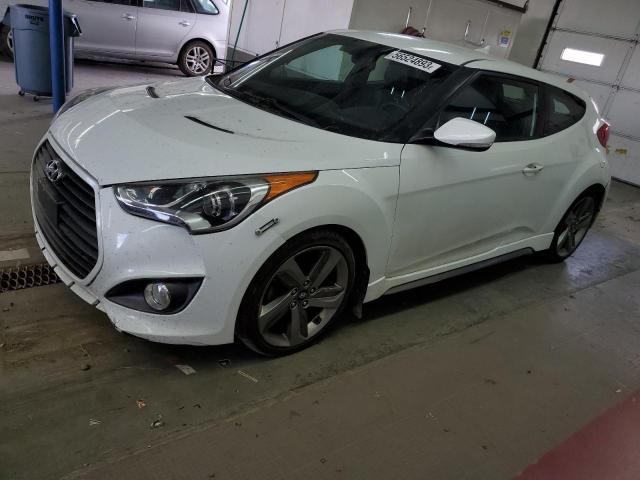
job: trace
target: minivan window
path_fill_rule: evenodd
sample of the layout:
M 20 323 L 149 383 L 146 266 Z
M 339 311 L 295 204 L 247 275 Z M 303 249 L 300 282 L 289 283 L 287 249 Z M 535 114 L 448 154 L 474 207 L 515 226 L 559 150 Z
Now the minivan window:
M 132 4 L 132 0 L 89 0 L 95 2 L 112 4 L 116 5 L 120 5 L 131 6 Z M 134 0 L 133 6 L 134 5 L 135 5 L 137 1 L 138 0 Z
M 143 0 L 143 7 L 148 8 L 160 9 L 165 10 L 180 11 L 180 6 L 181 0 Z
M 220 12 L 212 0 L 194 0 L 198 13 L 216 15 Z
M 438 126 L 442 125 L 453 118 L 460 117 L 476 121 L 485 125 L 494 130 L 496 134 L 496 142 L 529 140 L 538 137 L 537 133 L 540 122 L 540 87 L 535 84 L 506 77 L 495 77 L 483 74 L 456 95 L 443 110 L 439 117 Z
M 567 128 L 578 122 L 584 115 L 586 110 L 586 106 L 584 102 L 570 94 L 558 88 L 552 87 L 548 87 L 548 114 L 544 123 L 543 132 L 544 135 L 551 135 Z
M 406 142 L 406 133 L 397 128 L 407 117 L 431 99 L 437 87 L 443 84 L 458 67 L 384 45 L 336 34 L 326 34 L 313 37 L 283 48 L 221 77 L 215 85 L 229 95 L 267 111 L 322 129 L 350 136 L 392 142 Z

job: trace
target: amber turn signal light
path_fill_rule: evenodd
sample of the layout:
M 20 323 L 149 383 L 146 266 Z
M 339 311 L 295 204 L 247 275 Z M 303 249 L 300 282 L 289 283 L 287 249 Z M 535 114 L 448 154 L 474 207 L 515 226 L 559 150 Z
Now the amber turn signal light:
M 265 202 L 269 201 L 289 191 L 311 183 L 317 178 L 318 172 L 297 172 L 299 173 L 279 174 L 269 175 L 264 177 L 269 184 L 269 190 L 264 199 Z

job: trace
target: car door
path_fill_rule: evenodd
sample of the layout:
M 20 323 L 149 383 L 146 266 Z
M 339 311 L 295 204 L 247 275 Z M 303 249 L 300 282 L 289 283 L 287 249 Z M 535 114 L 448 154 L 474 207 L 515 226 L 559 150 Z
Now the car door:
M 452 268 L 489 256 L 517 249 L 518 243 L 538 235 L 552 205 L 551 198 L 563 175 L 543 166 L 553 163 L 553 143 L 540 139 L 542 128 L 542 87 L 536 83 L 503 75 L 483 73 L 477 76 L 461 89 L 431 121 L 434 129 L 456 117 L 468 118 L 488 126 L 496 132 L 496 142 L 487 151 L 475 151 L 431 145 L 407 144 L 402 151 L 399 196 L 393 242 L 388 267 L 388 276 L 404 275 L 451 264 Z
M 136 55 L 142 57 L 176 57 L 185 37 L 194 27 L 196 20 L 196 14 L 190 0 L 142 0 L 139 16 L 136 37 Z
M 78 20 L 83 34 L 75 40 L 76 51 L 103 54 L 133 55 L 135 51 L 135 39 L 138 14 L 137 0 L 66 0 L 65 8 L 78 16 Z

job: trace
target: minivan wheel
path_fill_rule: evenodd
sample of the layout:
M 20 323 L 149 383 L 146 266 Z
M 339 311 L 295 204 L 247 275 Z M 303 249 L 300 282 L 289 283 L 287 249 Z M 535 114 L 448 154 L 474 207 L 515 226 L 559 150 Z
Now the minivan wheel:
M 0 26 L 0 53 L 1 53 L 11 59 L 13 58 L 13 38 L 11 30 L 5 26 Z
M 555 230 L 555 234 L 550 248 L 544 253 L 547 260 L 551 262 L 561 262 L 573 254 L 584 239 L 588 231 L 594 222 L 597 212 L 597 202 L 593 195 L 586 194 L 578 198 L 571 206 Z
M 194 41 L 187 44 L 183 49 L 180 55 L 178 65 L 182 72 L 189 77 L 205 75 L 211 73 L 216 59 L 213 49 L 206 43 L 201 41 Z
M 339 235 L 331 231 L 311 231 L 293 238 L 274 253 L 258 272 L 246 292 L 239 311 L 236 335 L 251 349 L 261 354 L 274 356 L 288 354 L 304 349 L 321 338 L 340 315 L 348 301 L 355 277 L 355 257 L 348 243 Z

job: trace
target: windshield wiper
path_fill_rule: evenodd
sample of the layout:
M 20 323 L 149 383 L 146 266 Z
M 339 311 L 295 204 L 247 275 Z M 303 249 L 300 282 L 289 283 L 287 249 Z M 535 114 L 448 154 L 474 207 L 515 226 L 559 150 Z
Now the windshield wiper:
M 263 106 L 270 107 L 287 116 L 303 123 L 311 125 L 315 127 L 319 126 L 318 122 L 284 105 L 279 101 L 272 97 L 261 97 L 251 93 L 243 92 L 239 92 L 241 98 L 250 99 L 250 102 L 257 106 Z

